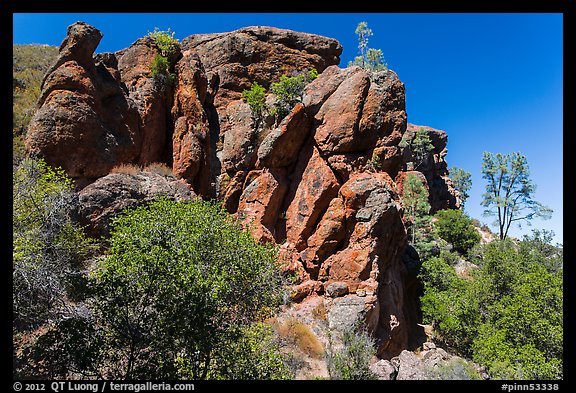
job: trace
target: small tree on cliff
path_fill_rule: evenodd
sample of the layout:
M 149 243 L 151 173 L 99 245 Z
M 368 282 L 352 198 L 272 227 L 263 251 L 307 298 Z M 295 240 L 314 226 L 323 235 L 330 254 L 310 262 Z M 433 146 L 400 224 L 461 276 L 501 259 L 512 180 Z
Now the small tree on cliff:
M 453 167 L 449 169 L 449 176 L 453 183 L 454 187 L 458 192 L 460 197 L 461 205 L 461 209 L 464 210 L 464 205 L 469 196 L 468 193 L 472 185 L 471 174 L 463 169 L 457 167 Z
M 355 57 L 354 61 L 349 62 L 349 66 L 354 65 L 372 71 L 379 71 L 388 69 L 381 50 L 379 49 L 368 48 L 368 40 L 373 34 L 372 30 L 368 27 L 367 22 L 363 21 L 358 24 L 355 32 L 358 36 L 358 47 L 360 56 Z
M 416 245 L 418 241 L 424 239 L 423 232 L 424 229 L 430 227 L 431 222 L 431 218 L 429 214 L 431 207 L 428 201 L 428 191 L 422 180 L 416 174 L 410 173 L 406 177 L 403 183 L 402 196 L 401 198 L 405 211 L 404 217 L 408 227 L 408 234 L 412 245 Z
M 530 220 L 539 217 L 543 219 L 550 219 L 553 210 L 534 200 L 533 197 L 536 187 L 530 178 L 527 158 L 518 152 L 505 155 L 499 153 L 495 155 L 484 151 L 482 167 L 483 178 L 487 181 L 486 191 L 483 195 L 481 205 L 485 207 L 484 214 L 488 216 L 496 216 L 500 239 L 506 239 L 511 223 L 516 222 L 519 226 L 521 221 L 526 221 L 530 226 Z

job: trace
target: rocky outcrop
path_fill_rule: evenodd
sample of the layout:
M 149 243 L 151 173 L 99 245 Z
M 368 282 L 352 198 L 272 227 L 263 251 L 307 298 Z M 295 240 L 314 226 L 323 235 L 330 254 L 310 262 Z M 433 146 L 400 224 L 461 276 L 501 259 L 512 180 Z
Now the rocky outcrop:
M 60 56 L 47 74 L 42 85 L 42 91 L 37 110 L 28 128 L 26 143 L 27 150 L 30 154 L 43 156 L 49 165 L 60 166 L 73 178 L 78 180 L 93 179 L 106 175 L 118 162 L 134 162 L 138 157 L 142 139 L 137 107 L 117 80 L 118 75 L 115 68 L 117 61 L 115 55 L 101 56 L 95 61 L 92 55 L 102 37 L 101 33 L 92 26 L 80 22 L 69 26 L 67 38 L 60 45 Z
M 189 199 L 195 194 L 205 199 L 216 198 L 260 241 L 281 244 L 279 256 L 283 271 L 296 279 L 291 298 L 297 303 L 316 296 L 329 298 L 327 316 L 330 327 L 340 329 L 360 319 L 378 339 L 378 356 L 389 359 L 410 346 L 419 329 L 415 277 L 419 261 L 407 244 L 401 197 L 403 178 L 412 172 L 422 177 L 428 187 L 432 211 L 459 205 L 445 168 L 447 133 L 426 127 L 434 148 L 416 168 L 409 145 L 418 127 L 407 123 L 404 85 L 392 70 L 370 72 L 358 67 L 338 68 L 341 46 L 335 39 L 268 27 L 250 27 L 227 33 L 194 35 L 185 39 L 169 61 L 174 78 L 151 76 L 151 62 L 159 52 L 151 38 L 143 37 L 122 52 L 92 56 L 102 34 L 92 27 L 80 22 L 71 26 L 61 48 L 60 57 L 45 80 L 39 108 L 29 128 L 27 145 L 29 153 L 45 157 L 50 164 L 61 166 L 80 183 L 81 214 L 95 233 L 103 233 L 110 218 L 123 208 L 163 194 L 176 199 Z M 301 100 L 282 120 L 267 116 L 256 120 L 248 104 L 242 100 L 242 91 L 256 82 L 267 87 L 284 75 L 315 68 L 321 75 L 305 87 Z M 151 162 L 163 162 L 171 168 L 175 178 L 160 179 L 150 174 L 108 174 L 115 165 L 128 164 L 146 165 Z M 269 94 L 266 102 L 274 102 L 274 95 Z
M 417 171 L 423 174 L 426 180 L 429 191 L 429 198 L 431 206 L 431 214 L 439 210 L 459 208 L 460 202 L 451 180 L 448 176 L 447 163 L 445 159 L 447 152 L 447 136 L 446 132 L 426 126 L 421 126 L 408 123 L 405 134 L 403 136 L 405 144 L 402 150 L 403 164 L 403 171 Z M 433 148 L 425 157 L 421 163 L 416 163 L 411 150 L 410 145 L 416 134 L 416 131 L 421 128 L 425 129 L 432 144 Z

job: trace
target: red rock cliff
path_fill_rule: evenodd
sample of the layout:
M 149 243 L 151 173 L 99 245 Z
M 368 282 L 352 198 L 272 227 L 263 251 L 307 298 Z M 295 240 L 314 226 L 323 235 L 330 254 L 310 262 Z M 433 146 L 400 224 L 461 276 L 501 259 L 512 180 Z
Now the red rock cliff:
M 404 85 L 392 70 L 372 73 L 357 67 L 338 68 L 342 46 L 334 39 L 268 27 L 248 27 L 230 33 L 194 35 L 186 38 L 172 60 L 176 79 L 169 84 L 150 77 L 150 65 L 158 50 L 149 38 L 142 38 L 123 51 L 92 56 L 103 34 L 87 24 L 77 23 L 70 27 L 60 49 L 60 57 L 45 78 L 39 106 L 28 132 L 27 147 L 30 154 L 42 156 L 51 164 L 61 166 L 82 186 L 95 181 L 102 183 L 112 168 L 120 163 L 145 164 L 162 161 L 195 193 L 204 198 L 218 198 L 260 241 L 281 244 L 281 258 L 286 270 L 298 276 L 299 283 L 293 287 L 293 301 L 300 301 L 309 295 L 335 298 L 327 317 L 331 326 L 340 326 L 344 321 L 361 317 L 379 339 L 379 355 L 390 358 L 405 349 L 418 329 L 414 271 L 406 264 L 407 242 L 399 193 L 404 172 L 413 169 L 410 152 L 399 143 L 414 136 L 416 126 L 407 124 Z M 315 68 L 321 75 L 306 87 L 301 102 L 277 125 L 269 118 L 257 127 L 249 107 L 241 98 L 241 92 L 256 81 L 267 88 L 283 74 Z M 458 202 L 446 172 L 445 151 L 447 137 L 445 132 L 426 127 L 435 148 L 418 169 L 427 180 L 433 210 L 455 207 Z M 97 185 L 80 190 L 81 200 L 89 200 L 94 211 Z M 129 187 L 140 187 L 133 184 L 146 176 L 132 176 Z

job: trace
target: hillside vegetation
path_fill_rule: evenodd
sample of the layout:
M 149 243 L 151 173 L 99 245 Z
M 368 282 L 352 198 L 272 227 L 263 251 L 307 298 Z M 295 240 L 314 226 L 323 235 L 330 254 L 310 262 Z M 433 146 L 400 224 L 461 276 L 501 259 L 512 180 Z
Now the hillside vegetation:
M 23 138 L 26 133 L 26 129 L 33 115 L 37 101 L 41 92 L 41 86 L 42 80 L 46 72 L 58 56 L 58 48 L 54 46 L 34 44 L 29 45 L 13 45 L 13 145 L 14 161 L 18 162 L 23 153 Z

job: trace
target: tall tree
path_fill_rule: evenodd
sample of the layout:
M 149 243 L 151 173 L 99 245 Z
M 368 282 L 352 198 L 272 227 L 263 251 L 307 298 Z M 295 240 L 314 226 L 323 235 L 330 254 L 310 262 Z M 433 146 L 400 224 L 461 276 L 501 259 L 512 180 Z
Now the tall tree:
M 550 219 L 553 210 L 534 200 L 533 195 L 537 188 L 530 178 L 528 163 L 526 157 L 518 152 L 504 155 L 499 153 L 495 155 L 484 151 L 482 167 L 483 178 L 487 181 L 486 191 L 483 195 L 481 205 L 485 207 L 484 214 L 488 216 L 496 216 L 500 239 L 506 239 L 511 224 L 515 222 L 520 225 L 521 221 L 526 221 L 530 226 L 530 220 L 539 217 L 543 219 Z
M 354 65 L 372 71 L 377 71 L 386 70 L 387 66 L 382 51 L 379 49 L 368 48 L 368 43 L 369 39 L 373 34 L 372 30 L 368 27 L 367 22 L 363 21 L 358 24 L 358 25 L 355 31 L 358 37 L 358 47 L 360 56 L 356 56 L 354 60 L 349 62 L 349 66 Z
M 402 196 L 402 201 L 405 211 L 405 218 L 407 223 L 409 236 L 411 239 L 411 244 L 415 245 L 418 240 L 418 234 L 424 227 L 429 226 L 431 219 L 429 215 L 430 209 L 430 205 L 428 201 L 428 191 L 422 180 L 416 175 L 412 173 L 407 175 L 403 183 Z
M 463 169 L 457 167 L 453 167 L 449 169 L 449 176 L 452 181 L 455 188 L 458 192 L 460 197 L 461 207 L 462 211 L 464 209 L 464 205 L 469 196 L 468 193 L 472 185 L 471 174 Z

